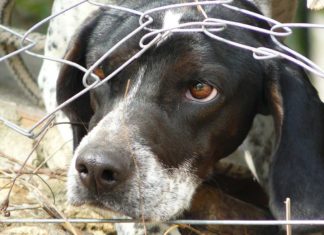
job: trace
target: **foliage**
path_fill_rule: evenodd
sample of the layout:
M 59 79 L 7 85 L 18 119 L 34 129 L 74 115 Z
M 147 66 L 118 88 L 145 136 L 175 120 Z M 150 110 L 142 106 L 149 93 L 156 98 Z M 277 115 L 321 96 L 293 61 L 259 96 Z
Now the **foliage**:
M 53 0 L 16 0 L 15 2 L 16 4 L 12 15 L 12 19 L 13 25 L 15 25 L 20 28 L 25 28 L 29 27 L 33 25 L 42 19 L 50 15 L 52 3 L 53 3 Z

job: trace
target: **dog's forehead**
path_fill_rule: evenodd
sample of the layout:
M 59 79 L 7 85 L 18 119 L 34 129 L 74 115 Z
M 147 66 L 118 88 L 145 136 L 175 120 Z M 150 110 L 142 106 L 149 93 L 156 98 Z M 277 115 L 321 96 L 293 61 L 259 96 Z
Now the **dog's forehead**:
M 122 11 L 118 11 L 102 10 L 98 19 L 98 21 L 93 30 L 89 39 L 87 51 L 87 61 L 93 63 L 109 49 L 137 28 L 139 27 L 139 16 L 130 14 Z M 201 22 L 205 19 L 204 12 L 206 12 L 209 17 L 235 21 L 248 24 L 257 24 L 255 19 L 237 11 L 231 10 L 219 4 L 202 6 L 205 10 L 196 6 L 189 6 L 169 9 L 153 12 L 149 14 L 152 17 L 153 21 L 147 28 L 160 29 L 167 29 L 177 27 L 179 24 L 191 22 Z M 139 49 L 140 38 L 150 31 L 142 30 L 123 44 L 119 48 L 127 47 L 128 49 L 133 48 Z M 177 2 L 178 1 L 163 1 L 163 3 L 153 1 L 148 3 L 140 10 L 144 12 L 153 8 L 163 6 Z M 232 4 L 253 11 L 257 11 L 257 7 L 251 2 L 234 1 Z M 251 33 L 250 31 L 246 30 L 242 33 Z M 157 43 L 159 44 L 166 40 L 161 40 Z M 133 51 L 129 51 L 128 54 L 134 53 Z M 148 42 L 151 38 L 149 38 L 144 42 Z M 238 28 L 234 28 L 235 32 Z M 163 39 L 169 38 L 168 36 Z M 176 33 L 171 33 L 171 35 Z
M 118 76 L 111 81 L 116 85 L 120 84 L 124 90 L 126 81 L 130 79 L 134 81 L 140 78 L 145 80 L 145 84 L 154 82 L 155 87 L 162 88 L 159 84 L 168 80 L 176 83 L 178 79 L 198 77 L 200 71 L 211 74 L 211 71 L 219 74 L 219 68 L 222 66 L 233 73 L 239 68 L 242 70 L 249 70 L 241 65 L 253 58 L 247 53 L 244 54 L 240 53 L 236 58 L 237 50 L 208 37 L 202 33 L 178 33 L 172 32 L 158 41 L 156 45 L 151 48 L 138 59 L 121 72 L 122 76 Z M 103 15 L 99 18 L 99 22 L 94 29 L 93 34 L 90 38 L 86 55 L 87 66 L 89 67 L 106 52 L 125 36 L 134 30 L 138 25 L 138 16 L 126 17 L 121 12 L 116 16 L 103 11 Z M 199 21 L 203 20 L 203 15 L 197 7 L 185 7 L 165 10 L 154 14 L 154 23 L 149 27 L 156 28 L 162 28 L 166 29 L 175 27 L 181 23 L 187 22 Z M 140 50 L 139 41 L 146 32 L 140 32 L 115 50 L 102 64 L 108 74 L 112 72 L 125 62 L 133 55 Z M 243 14 L 226 10 L 226 13 L 222 12 L 225 8 L 221 6 L 205 6 L 206 10 L 209 14 L 212 8 L 216 8 L 214 13 L 221 18 L 225 15 L 228 19 L 228 13 L 234 14 L 237 18 L 241 18 Z M 254 43 L 256 39 L 244 32 L 243 36 L 233 35 L 234 28 L 224 31 L 226 37 L 237 39 Z M 114 24 L 122 17 L 126 20 L 121 27 L 116 27 Z M 240 82 L 231 74 L 228 78 L 233 80 L 232 85 Z M 138 73 L 143 69 L 145 65 L 145 73 Z M 224 69 L 220 69 L 221 75 L 224 75 Z M 226 85 L 229 81 L 225 81 L 222 85 Z M 215 70 L 210 68 L 215 66 Z M 153 88 L 148 90 L 153 92 Z M 242 20 L 246 20 L 244 16 Z M 243 71 L 239 71 L 244 75 Z M 249 69 L 253 71 L 254 68 Z

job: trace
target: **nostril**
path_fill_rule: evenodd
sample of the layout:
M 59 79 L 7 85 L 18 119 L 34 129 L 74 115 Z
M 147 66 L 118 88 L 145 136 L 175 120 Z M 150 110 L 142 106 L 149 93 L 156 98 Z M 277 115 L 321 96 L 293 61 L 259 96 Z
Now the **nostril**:
M 88 169 L 87 168 L 84 164 L 78 164 L 76 167 L 76 168 L 79 173 L 80 174 L 85 175 L 89 173 Z
M 117 176 L 119 175 L 115 172 L 111 170 L 104 170 L 102 173 L 101 177 L 102 179 L 103 180 L 109 183 L 112 183 L 117 181 Z
M 80 182 L 84 186 L 90 191 L 98 194 L 113 190 L 114 187 L 121 185 L 126 181 L 128 177 L 130 172 L 129 163 L 125 158 L 121 158 L 116 152 L 105 151 L 98 147 L 99 148 L 89 148 L 79 153 L 77 157 L 74 165 Z

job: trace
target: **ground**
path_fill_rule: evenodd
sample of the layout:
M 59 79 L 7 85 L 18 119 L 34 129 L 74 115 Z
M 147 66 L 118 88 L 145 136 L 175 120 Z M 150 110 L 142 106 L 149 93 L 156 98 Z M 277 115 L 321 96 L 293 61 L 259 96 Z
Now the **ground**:
M 37 147 L 38 139 L 34 140 L 28 138 L 12 130 L 0 122 L 0 203 L 4 203 L 14 179 L 20 171 L 22 165 L 30 154 L 30 157 L 25 166 L 21 171 L 23 174 L 17 180 L 10 194 L 8 208 L 10 212 L 10 218 L 56 218 L 60 217 L 79 218 L 100 218 L 107 217 L 107 215 L 103 216 L 100 212 L 83 208 L 74 208 L 67 205 L 66 198 L 66 171 L 71 155 L 70 145 L 62 140 L 56 127 L 50 128 Z M 7 69 L 4 63 L 0 63 L 0 116 L 1 116 L 18 125 L 28 129 L 38 120 L 46 114 L 44 110 L 31 104 L 29 100 L 18 86 Z M 44 224 L 4 224 L 0 223 L 0 234 L 6 235 L 19 234 L 37 234 L 41 235 L 50 234 L 56 235 L 71 234 L 81 234 L 80 231 L 88 233 L 85 234 L 114 234 L 114 229 L 112 224 L 67 224 L 60 225 Z M 36 73 L 40 63 L 36 60 L 29 60 Z M 1 212 L 0 220 L 7 218 Z M 35 151 L 32 151 L 35 146 Z

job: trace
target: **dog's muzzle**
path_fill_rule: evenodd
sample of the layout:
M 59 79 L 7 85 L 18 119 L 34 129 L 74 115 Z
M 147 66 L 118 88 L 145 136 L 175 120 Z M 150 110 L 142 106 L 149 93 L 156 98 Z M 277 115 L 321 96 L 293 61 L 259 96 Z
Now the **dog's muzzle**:
M 150 147 L 145 145 L 138 131 L 139 128 L 135 125 L 124 125 L 125 114 L 123 108 L 120 107 L 115 109 L 103 118 L 82 140 L 76 151 L 69 171 L 68 184 L 68 194 L 69 200 L 73 205 L 90 204 L 102 207 L 135 218 L 139 218 L 143 216 L 147 219 L 152 220 L 167 220 L 178 215 L 190 206 L 190 202 L 193 194 L 199 183 L 199 181 L 195 175 L 191 173 L 191 162 L 186 162 L 175 168 L 167 169 Z

